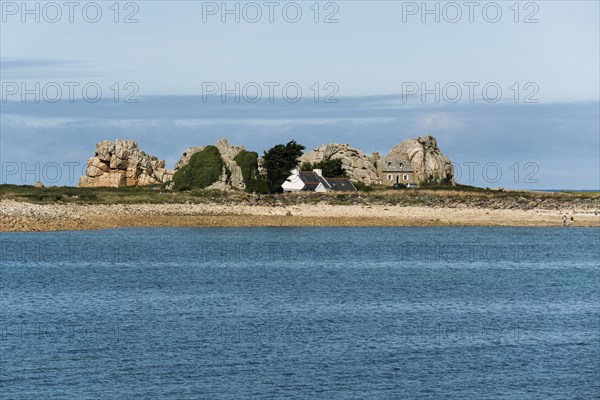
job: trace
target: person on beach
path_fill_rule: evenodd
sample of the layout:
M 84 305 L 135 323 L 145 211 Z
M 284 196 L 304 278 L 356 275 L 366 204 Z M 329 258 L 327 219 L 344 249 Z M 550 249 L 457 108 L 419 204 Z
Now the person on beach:
M 565 213 L 562 218 L 563 226 L 563 227 L 566 226 L 567 222 L 567 218 Z
M 572 226 L 574 223 L 574 217 L 572 214 L 570 220 Z

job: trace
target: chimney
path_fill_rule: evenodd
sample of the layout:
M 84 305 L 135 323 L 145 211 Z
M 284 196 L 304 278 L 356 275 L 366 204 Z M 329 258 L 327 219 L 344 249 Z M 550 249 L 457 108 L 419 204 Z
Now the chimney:
M 321 177 L 323 176 L 322 173 L 322 169 L 313 169 L 313 172 L 317 174 L 317 175 Z
M 376 161 L 380 159 L 380 155 L 379 152 L 372 152 L 372 159 Z

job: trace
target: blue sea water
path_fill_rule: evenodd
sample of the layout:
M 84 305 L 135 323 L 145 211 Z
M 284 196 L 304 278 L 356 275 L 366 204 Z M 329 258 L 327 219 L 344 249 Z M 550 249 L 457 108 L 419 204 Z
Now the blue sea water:
M 597 399 L 600 392 L 600 229 L 590 228 L 451 228 L 184 228 L 120 229 L 93 231 L 1 234 L 0 311 L 0 397 L 8 399 L 290 399 Z

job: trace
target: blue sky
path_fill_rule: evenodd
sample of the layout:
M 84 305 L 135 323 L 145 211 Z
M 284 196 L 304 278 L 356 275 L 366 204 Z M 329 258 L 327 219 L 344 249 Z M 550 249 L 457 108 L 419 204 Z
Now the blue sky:
M 98 2 L 103 13 L 96 24 L 86 21 L 80 8 L 74 10 L 74 23 L 69 22 L 66 8 L 56 23 L 49 22 L 56 14 L 39 3 L 40 21 L 3 0 L 0 44 L 2 93 L 0 154 L 3 163 L 2 182 L 33 182 L 37 175 L 14 173 L 14 168 L 36 170 L 36 163 L 85 163 L 98 140 L 133 137 L 144 151 L 165 159 L 170 167 L 187 146 L 212 143 L 221 136 L 260 152 L 271 146 L 294 138 L 309 148 L 328 142 L 349 143 L 367 152 L 385 152 L 403 139 L 428 134 L 436 136 L 442 149 L 462 170 L 461 182 L 493 187 L 598 189 L 600 185 L 599 9 L 596 1 L 565 2 L 559 1 L 520 2 L 517 16 L 512 2 L 479 2 L 469 23 L 468 9 L 457 2 L 462 15 L 455 24 L 448 21 L 458 16 L 448 2 L 427 2 L 428 9 L 439 8 L 439 23 L 430 13 L 422 23 L 421 2 L 340 1 L 319 3 L 319 23 L 315 23 L 314 2 L 277 2 L 272 23 L 268 21 L 268 8 L 257 2 L 264 17 L 252 24 L 253 9 L 239 1 L 240 23 L 230 13 L 223 24 L 220 13 L 210 14 L 223 3 L 184 1 L 121 2 L 117 24 L 112 2 Z M 230 89 L 255 82 L 263 91 L 263 97 L 255 103 L 248 101 L 253 94 L 253 83 L 239 103 L 229 94 L 223 103 L 219 93 L 202 99 L 212 81 Z M 93 104 L 82 99 L 81 87 L 91 84 L 102 89 L 101 100 Z M 294 104 L 281 99 L 283 85 L 292 84 L 302 90 L 302 98 Z M 21 87 L 36 88 L 50 87 L 45 97 L 40 89 L 40 103 L 30 94 L 21 102 Z M 503 91 L 497 103 L 483 97 L 483 86 Z M 77 84 L 72 102 L 66 97 L 65 81 Z M 265 82 L 273 82 L 276 101 L 268 101 Z M 433 90 L 438 82 L 438 100 L 433 93 L 421 98 L 421 88 Z M 303 12 L 297 23 L 287 22 L 298 8 Z M 468 179 L 468 163 L 475 163 L 473 180 Z M 53 97 L 54 84 L 63 88 L 62 96 Z M 470 100 L 466 82 L 476 85 Z M 93 20 L 95 7 L 88 7 L 87 19 Z M 319 102 L 314 103 L 315 81 L 319 89 Z M 338 23 L 322 23 L 329 13 Z M 139 103 L 123 103 L 128 93 Z M 137 23 L 122 23 L 130 13 Z M 327 93 L 338 103 L 323 103 Z M 114 103 L 115 81 L 119 89 L 118 102 Z M 415 83 L 420 92 L 406 96 Z M 64 175 L 57 183 L 74 184 Z M 503 176 L 498 180 L 493 179 L 499 166 Z M 493 165 L 486 176 L 482 170 L 484 165 Z M 493 23 L 498 8 L 503 14 Z M 236 2 L 227 2 L 229 9 L 236 7 Z

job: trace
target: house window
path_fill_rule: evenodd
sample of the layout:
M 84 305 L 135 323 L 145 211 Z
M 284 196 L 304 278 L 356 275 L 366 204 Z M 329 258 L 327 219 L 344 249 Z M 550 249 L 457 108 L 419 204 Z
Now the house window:
M 390 162 L 388 162 L 388 167 L 391 167 L 392 165 L 392 163 Z
M 404 174 L 403 177 L 404 181 L 408 181 L 409 180 L 409 176 L 408 174 Z
M 393 177 L 391 174 L 388 174 L 388 181 L 392 181 Z

